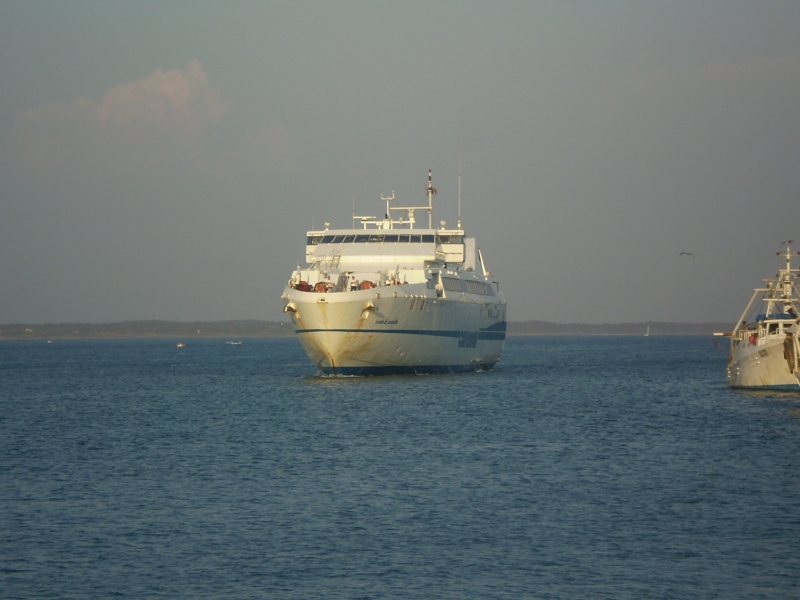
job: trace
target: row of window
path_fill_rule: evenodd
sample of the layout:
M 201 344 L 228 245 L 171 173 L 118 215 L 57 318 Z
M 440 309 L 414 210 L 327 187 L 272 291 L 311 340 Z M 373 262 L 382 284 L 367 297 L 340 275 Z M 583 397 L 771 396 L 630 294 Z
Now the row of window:
M 492 296 L 493 294 L 492 288 L 490 284 L 483 282 L 468 280 L 461 280 L 457 278 L 443 276 L 442 278 L 443 286 L 446 291 L 459 292 L 463 292 L 482 295 Z
M 398 235 L 390 234 L 352 234 L 350 235 L 316 235 L 307 237 L 307 245 L 350 243 L 381 243 L 385 242 L 406 243 L 423 243 L 458 244 L 463 243 L 463 236 L 448 235 L 446 236 L 436 236 L 429 234 L 422 235 L 412 234 L 402 234 Z
M 418 311 L 422 311 L 423 310 L 426 304 L 427 299 L 422 297 L 419 301 Z M 417 298 L 412 298 L 409 306 L 409 310 L 414 310 L 416 302 L 417 302 Z

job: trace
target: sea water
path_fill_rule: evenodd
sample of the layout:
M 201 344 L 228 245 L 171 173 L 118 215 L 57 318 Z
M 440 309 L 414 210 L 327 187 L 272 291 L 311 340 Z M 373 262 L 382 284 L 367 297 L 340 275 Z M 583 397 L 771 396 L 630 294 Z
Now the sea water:
M 240 347 L 219 339 L 192 339 L 181 349 L 171 340 L 0 341 L 0 597 L 5 598 L 715 598 L 788 598 L 800 596 L 800 395 L 735 391 L 725 387 L 725 356 L 708 337 L 603 337 L 510 337 L 502 360 L 492 373 L 358 378 L 319 378 L 295 338 L 245 339 Z

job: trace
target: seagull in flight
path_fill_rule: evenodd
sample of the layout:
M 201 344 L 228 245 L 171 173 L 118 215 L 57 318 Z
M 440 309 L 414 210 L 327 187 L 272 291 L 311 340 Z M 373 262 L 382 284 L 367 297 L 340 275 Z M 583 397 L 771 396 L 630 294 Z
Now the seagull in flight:
M 679 256 L 684 255 L 690 256 L 693 258 L 695 258 L 695 256 L 693 253 L 689 252 L 680 252 Z

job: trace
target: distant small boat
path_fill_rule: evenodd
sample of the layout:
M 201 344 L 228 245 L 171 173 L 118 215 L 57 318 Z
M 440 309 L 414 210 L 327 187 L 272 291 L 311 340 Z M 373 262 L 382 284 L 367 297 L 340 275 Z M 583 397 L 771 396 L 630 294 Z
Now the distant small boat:
M 229 341 L 225 343 L 228 345 L 242 345 L 242 342 L 240 341 Z
M 186 347 L 186 344 L 183 342 L 178 342 L 176 345 L 177 348 L 182 348 Z

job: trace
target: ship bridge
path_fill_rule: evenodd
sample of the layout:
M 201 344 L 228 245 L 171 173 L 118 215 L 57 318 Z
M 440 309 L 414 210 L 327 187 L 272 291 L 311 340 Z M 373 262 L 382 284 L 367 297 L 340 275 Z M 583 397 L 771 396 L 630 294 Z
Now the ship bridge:
M 342 270 L 395 267 L 421 268 L 449 264 L 460 266 L 467 270 L 475 270 L 475 238 L 465 238 L 463 230 L 396 230 L 337 230 L 311 231 L 307 232 L 306 263 Z

